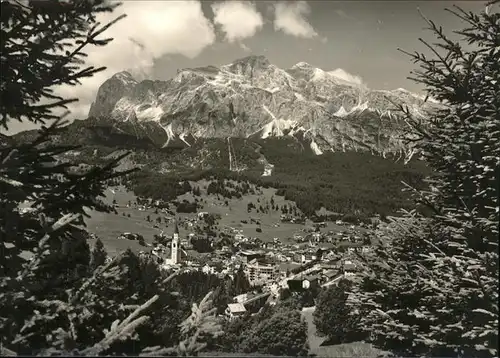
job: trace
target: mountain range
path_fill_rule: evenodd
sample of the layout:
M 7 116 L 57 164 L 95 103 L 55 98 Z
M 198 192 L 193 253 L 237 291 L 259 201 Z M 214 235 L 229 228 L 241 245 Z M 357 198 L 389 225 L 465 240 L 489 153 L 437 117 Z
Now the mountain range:
M 158 147 L 181 146 L 190 146 L 200 138 L 247 138 L 290 137 L 306 143 L 315 154 L 320 155 L 327 151 L 368 151 L 379 155 L 395 154 L 408 160 L 414 152 L 402 140 L 404 122 L 397 109 L 398 105 L 406 106 L 414 116 L 424 117 L 426 112 L 440 106 L 437 102 L 401 88 L 394 90 L 372 90 L 348 76 L 341 70 L 325 71 L 302 61 L 287 69 L 282 69 L 274 65 L 264 56 L 249 56 L 219 67 L 211 66 L 179 70 L 175 77 L 167 81 L 149 80 L 137 81 L 129 72 L 118 72 L 101 85 L 89 112 L 89 119 L 112 127 L 117 131 L 148 138 Z

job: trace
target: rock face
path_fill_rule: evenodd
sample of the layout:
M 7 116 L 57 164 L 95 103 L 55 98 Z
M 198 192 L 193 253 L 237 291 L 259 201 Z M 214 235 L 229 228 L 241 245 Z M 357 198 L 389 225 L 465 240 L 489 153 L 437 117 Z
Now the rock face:
M 327 150 L 367 150 L 381 154 L 398 152 L 406 156 L 411 152 L 400 140 L 402 125 L 395 110 L 395 104 L 405 105 L 418 117 L 438 105 L 403 89 L 390 91 L 369 89 L 354 81 L 349 81 L 337 71 L 324 71 L 302 62 L 287 70 L 276 67 L 263 56 L 249 56 L 219 68 L 212 66 L 180 70 L 175 77 L 167 81 L 135 81 L 128 72 L 118 73 L 102 84 L 89 113 L 89 118 L 111 120 L 121 130 L 148 136 L 161 146 L 167 146 L 174 142 L 187 144 L 199 137 L 211 138 L 288 136 L 307 140 L 312 150 L 318 155 Z
M 138 83 L 129 72 L 121 72 L 116 74 L 102 84 L 99 89 L 96 98 L 89 111 L 89 117 L 107 116 L 111 114 L 117 102 L 123 97 L 129 94 L 131 91 Z

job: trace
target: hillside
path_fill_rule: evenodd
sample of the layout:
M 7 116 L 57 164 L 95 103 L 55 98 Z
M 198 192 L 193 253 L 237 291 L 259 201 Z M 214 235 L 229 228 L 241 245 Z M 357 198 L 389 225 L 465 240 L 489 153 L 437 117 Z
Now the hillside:
M 128 186 L 138 195 L 159 199 L 172 200 L 177 194 L 175 187 L 179 180 L 197 180 L 211 178 L 224 178 L 250 182 L 263 186 L 279 189 L 278 194 L 297 203 L 298 207 L 308 215 L 312 215 L 322 207 L 338 214 L 345 219 L 367 219 L 376 214 L 383 215 L 395 215 L 400 208 L 406 208 L 409 203 L 407 193 L 402 193 L 403 181 L 418 188 L 424 185 L 423 178 L 431 172 L 424 163 L 415 157 L 406 164 L 400 158 L 389 155 L 385 158 L 366 152 L 327 152 L 319 156 L 309 147 L 291 137 L 247 138 L 212 138 L 200 139 L 192 146 L 184 148 L 158 148 L 147 138 L 138 138 L 117 131 L 111 127 L 97 127 L 90 121 L 79 121 L 70 125 L 64 133 L 55 137 L 55 141 L 64 144 L 78 144 L 83 146 L 66 156 L 88 164 L 104 164 L 115 154 L 129 149 L 132 153 L 126 160 L 126 167 L 139 166 L 143 170 L 128 177 Z M 30 137 L 31 132 L 24 132 L 14 138 L 20 142 Z
M 263 154 L 274 166 L 270 175 L 263 176 L 263 165 L 257 162 L 253 168 L 239 172 L 230 172 L 226 166 L 214 167 L 205 170 L 197 169 L 165 172 L 160 176 L 157 171 L 145 170 L 130 177 L 131 188 L 139 195 L 150 196 L 156 199 L 171 199 L 173 195 L 173 185 L 180 179 L 198 180 L 204 178 L 230 178 L 240 181 L 246 181 L 278 189 L 278 195 L 284 195 L 286 199 L 294 201 L 301 210 L 308 215 L 312 215 L 322 207 L 337 213 L 342 217 L 347 215 L 353 218 L 366 219 L 376 214 L 383 215 L 393 215 L 402 207 L 406 207 L 409 203 L 407 194 L 402 192 L 404 181 L 417 187 L 424 185 L 422 179 L 430 172 L 422 161 L 412 161 L 406 165 L 402 163 L 364 153 L 331 153 L 318 157 L 311 153 L 295 153 L 286 151 L 280 153 L 280 149 L 288 143 L 284 140 L 263 142 Z

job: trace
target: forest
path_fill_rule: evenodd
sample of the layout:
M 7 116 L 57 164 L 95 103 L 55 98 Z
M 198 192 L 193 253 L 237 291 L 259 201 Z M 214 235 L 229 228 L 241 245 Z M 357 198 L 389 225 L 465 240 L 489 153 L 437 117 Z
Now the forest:
M 210 186 L 209 194 L 219 194 L 225 197 L 245 195 L 247 191 L 246 187 L 222 187 L 221 180 L 232 179 L 243 184 L 247 182 L 266 187 L 278 188 L 278 194 L 294 202 L 307 216 L 314 216 L 315 211 L 323 207 L 342 216 L 347 215 L 362 220 L 367 220 L 377 214 L 382 216 L 397 215 L 399 208 L 409 208 L 411 204 L 410 196 L 403 191 L 404 187 L 403 182 L 418 189 L 425 187 L 424 178 L 432 172 L 423 161 L 413 160 L 406 165 L 390 157 L 386 159 L 369 153 L 348 152 L 344 153 L 326 153 L 320 156 L 305 152 L 298 152 L 288 148 L 289 139 L 274 138 L 259 142 L 263 147 L 263 152 L 275 166 L 271 176 L 261 177 L 262 171 L 252 170 L 231 173 L 227 168 L 214 168 L 206 170 L 195 170 L 162 174 L 149 170 L 144 170 L 129 176 L 128 186 L 138 195 L 147 196 L 157 199 L 171 200 L 183 193 L 177 182 L 184 180 L 214 180 Z

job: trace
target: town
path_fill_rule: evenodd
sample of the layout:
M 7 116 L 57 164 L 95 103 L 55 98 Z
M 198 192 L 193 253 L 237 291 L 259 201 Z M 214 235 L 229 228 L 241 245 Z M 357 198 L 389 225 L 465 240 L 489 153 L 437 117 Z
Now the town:
M 233 276 L 239 271 L 243 272 L 251 286 L 248 292 L 234 297 L 232 302 L 227 305 L 225 316 L 230 319 L 243 315 L 250 309 L 254 312 L 267 303 L 273 305 L 280 299 L 281 292 L 286 289 L 299 292 L 326 287 L 338 283 L 341 278 L 353 277 L 363 267 L 359 256 L 372 251 L 372 244 L 362 227 L 336 220 L 334 224 L 343 230 L 325 230 L 327 222 L 312 222 L 307 226 L 303 217 L 290 214 L 281 214 L 275 226 L 291 222 L 301 222 L 300 229 L 288 237 L 275 237 L 271 240 L 264 241 L 258 237 L 258 229 L 255 236 L 245 236 L 242 230 L 228 225 L 221 227 L 217 234 L 213 230 L 221 216 L 205 211 L 200 211 L 190 217 L 179 217 L 161 201 L 139 199 L 130 202 L 125 206 L 145 212 L 153 211 L 159 215 L 155 222 L 148 214 L 147 219 L 160 233 L 154 235 L 153 243 L 147 243 L 142 234 L 127 232 L 120 235 L 121 240 L 138 241 L 143 248 L 139 253 L 140 256 L 150 256 L 164 271 L 197 271 L 222 277 Z M 163 227 L 173 228 L 173 234 L 165 234 Z

